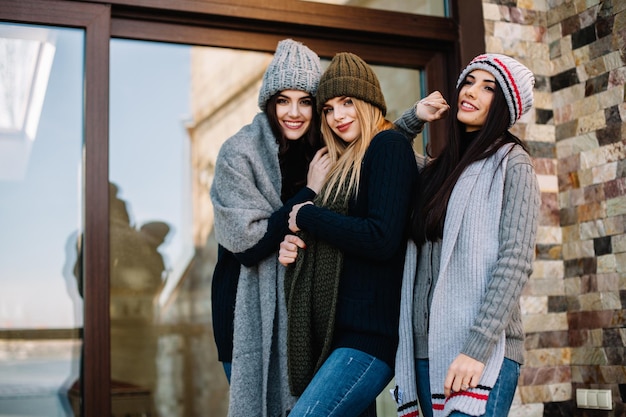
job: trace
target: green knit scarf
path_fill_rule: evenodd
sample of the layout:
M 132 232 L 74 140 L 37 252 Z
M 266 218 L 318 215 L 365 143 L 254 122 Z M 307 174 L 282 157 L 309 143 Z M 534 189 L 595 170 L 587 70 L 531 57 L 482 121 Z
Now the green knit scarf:
M 301 231 L 297 234 L 306 242 L 307 247 L 303 250 L 299 249 L 296 261 L 288 267 L 285 277 L 285 293 L 288 314 L 287 345 L 289 385 L 292 395 L 300 396 L 329 354 L 333 335 L 340 274 L 343 266 L 343 253 L 325 241 L 315 239 L 308 233 Z M 324 207 L 341 214 L 347 214 L 349 197 L 344 183 L 336 199 Z M 321 207 L 321 191 L 313 202 Z M 333 193 L 338 186 L 334 186 Z

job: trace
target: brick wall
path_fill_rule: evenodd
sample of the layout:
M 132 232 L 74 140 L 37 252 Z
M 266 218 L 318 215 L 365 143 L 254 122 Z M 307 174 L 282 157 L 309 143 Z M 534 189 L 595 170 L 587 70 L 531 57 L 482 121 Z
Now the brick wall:
M 626 112 L 624 83 L 626 79 L 626 0 L 529 0 L 507 1 L 483 0 L 487 51 L 511 55 L 527 65 L 536 74 L 535 109 L 514 127 L 513 131 L 529 144 L 539 178 L 542 195 L 542 206 L 534 272 L 522 298 L 527 354 L 511 416 L 626 416 L 624 401 L 626 386 L 626 215 Z M 576 388 L 611 389 L 613 400 L 613 411 L 577 409 L 575 403 Z

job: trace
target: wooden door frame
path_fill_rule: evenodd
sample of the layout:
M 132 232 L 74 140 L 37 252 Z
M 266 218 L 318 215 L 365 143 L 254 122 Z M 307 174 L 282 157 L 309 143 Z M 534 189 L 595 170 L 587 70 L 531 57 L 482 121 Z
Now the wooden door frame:
M 3 0 L 0 15 L 0 21 L 77 28 L 85 31 L 84 70 L 84 156 L 83 165 L 84 173 L 83 238 L 82 265 L 84 312 L 83 353 L 81 372 L 82 407 L 86 416 L 110 416 L 110 351 L 109 284 L 109 243 L 108 222 L 109 216 L 108 155 L 108 115 L 110 14 L 110 6 L 103 4 L 75 4 L 61 0 Z
M 125 39 L 148 40 L 195 45 L 273 52 L 279 40 L 289 37 L 301 41 L 314 50 L 323 58 L 330 58 L 339 51 L 352 51 L 371 64 L 405 67 L 424 71 L 428 93 L 438 89 L 447 98 L 455 87 L 451 81 L 460 70 L 460 57 L 471 54 L 475 49 L 484 50 L 484 31 L 482 23 L 482 0 L 448 0 L 452 18 L 401 13 L 357 7 L 292 0 L 89 0 L 111 6 L 111 36 Z M 446 124 L 442 121 L 429 125 L 429 138 L 435 145 L 434 150 L 439 149 L 446 140 Z M 463 27 L 470 27 L 462 38 L 460 34 Z M 72 0 L 81 3 L 86 0 Z

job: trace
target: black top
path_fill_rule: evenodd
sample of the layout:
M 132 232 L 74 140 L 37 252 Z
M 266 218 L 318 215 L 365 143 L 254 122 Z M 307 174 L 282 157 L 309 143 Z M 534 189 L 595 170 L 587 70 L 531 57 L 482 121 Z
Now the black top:
M 398 132 L 388 130 L 380 133 L 373 139 L 363 160 L 358 194 L 357 198 L 350 201 L 347 217 L 323 208 L 307 204 L 298 211 L 297 225 L 319 239 L 326 240 L 344 253 L 344 264 L 340 280 L 333 348 L 346 347 L 357 349 L 383 360 L 393 369 L 398 340 L 398 332 L 401 286 L 407 235 L 407 226 L 412 195 L 416 191 L 418 171 L 414 153 L 408 141 Z

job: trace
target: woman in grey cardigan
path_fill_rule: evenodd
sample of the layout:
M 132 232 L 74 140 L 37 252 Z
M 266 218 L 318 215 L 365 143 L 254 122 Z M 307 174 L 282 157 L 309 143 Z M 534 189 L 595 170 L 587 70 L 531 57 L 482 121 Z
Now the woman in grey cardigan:
M 537 180 L 531 160 L 523 143 L 507 130 L 533 105 L 534 76 L 528 68 L 510 57 L 496 54 L 486 54 L 475 57 L 459 76 L 455 98 L 451 101 L 450 138 L 440 155 L 428 162 L 422 173 L 422 192 L 416 196 L 411 230 L 414 243 L 407 250 L 402 295 L 399 348 L 396 359 L 396 395 L 399 416 L 416 415 L 418 398 L 424 416 L 506 416 L 511 406 L 523 358 L 523 331 L 519 301 L 522 289 L 531 274 L 540 201 Z

